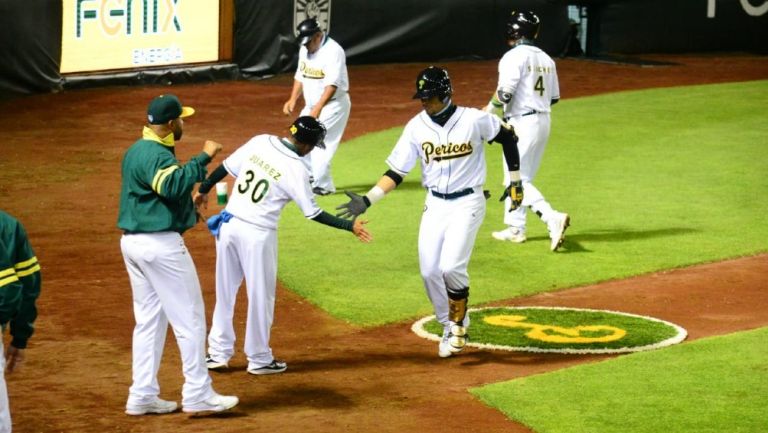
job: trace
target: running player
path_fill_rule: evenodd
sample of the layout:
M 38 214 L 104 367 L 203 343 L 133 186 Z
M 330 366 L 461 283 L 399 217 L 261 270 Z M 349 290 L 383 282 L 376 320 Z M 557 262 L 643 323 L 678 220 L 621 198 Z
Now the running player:
M 293 199 L 307 218 L 335 228 L 351 231 L 360 241 L 369 242 L 371 237 L 362 220 L 348 221 L 329 214 L 319 208 L 310 189 L 309 176 L 300 158 L 324 146 L 325 127 L 313 117 L 303 116 L 295 120 L 290 129 L 290 136 L 283 138 L 267 134 L 255 136 L 226 159 L 202 184 L 194 199 L 198 205 L 205 205 L 210 188 L 229 174 L 236 177 L 232 195 L 224 211 L 209 219 L 209 227 L 216 237 L 216 303 L 208 339 L 209 344 L 207 366 L 212 370 L 227 368 L 234 351 L 235 334 L 232 322 L 237 291 L 245 277 L 248 299 L 248 311 L 244 344 L 244 349 L 248 362 L 247 372 L 256 375 L 281 373 L 287 369 L 287 364 L 274 358 L 269 342 L 274 313 L 277 270 L 277 229 L 279 217 L 285 205 Z
M 469 291 L 469 277 L 467 271 L 476 236 L 485 215 L 486 199 L 482 188 L 487 177 L 483 143 L 494 141 L 502 144 L 504 155 L 510 170 L 510 182 L 501 198 L 510 197 L 511 209 L 516 208 L 522 200 L 522 188 L 518 171 L 519 161 L 515 133 L 496 117 L 477 109 L 456 106 L 452 101 L 452 86 L 446 69 L 430 66 L 418 74 L 414 99 L 420 99 L 423 111 L 410 120 L 386 162 L 390 168 L 363 197 L 347 191 L 350 201 L 338 207 L 340 216 L 356 217 L 397 187 L 419 160 L 421 162 L 422 184 L 427 190 L 427 194 L 419 232 L 418 246 L 420 267 L 427 295 L 433 305 L 437 320 L 443 325 L 443 336 L 438 349 L 439 357 L 448 357 L 461 351 L 466 343 L 469 318 L 466 314 Z

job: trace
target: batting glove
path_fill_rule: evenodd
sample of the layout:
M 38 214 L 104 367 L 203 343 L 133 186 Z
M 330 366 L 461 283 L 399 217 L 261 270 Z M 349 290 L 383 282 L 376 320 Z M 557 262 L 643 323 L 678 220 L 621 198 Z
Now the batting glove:
M 350 198 L 349 202 L 340 205 L 335 208 L 340 211 L 335 216 L 349 219 L 354 219 L 365 212 L 370 205 L 370 201 L 365 197 L 349 191 L 345 191 L 345 194 Z
M 510 208 L 508 212 L 518 209 L 522 203 L 523 199 L 523 189 L 521 181 L 511 181 L 509 185 L 505 189 L 499 201 L 503 202 L 508 196 L 511 200 L 511 204 Z

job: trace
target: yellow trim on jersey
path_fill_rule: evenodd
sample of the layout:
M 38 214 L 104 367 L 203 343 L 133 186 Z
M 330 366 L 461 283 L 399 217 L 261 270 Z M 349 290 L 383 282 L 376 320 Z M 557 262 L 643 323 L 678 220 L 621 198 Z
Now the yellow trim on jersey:
M 142 138 L 148 140 L 155 141 L 167 147 L 174 147 L 175 143 L 174 136 L 172 132 L 164 138 L 159 137 L 149 126 L 144 126 L 142 133 Z
M 34 273 L 38 271 L 40 271 L 41 268 L 39 264 L 37 264 L 32 267 L 28 269 L 22 271 L 18 271 L 17 274 L 18 277 L 25 277 Z
M 33 257 L 29 259 L 15 264 L 14 267 L 16 269 L 20 269 L 25 268 L 37 262 L 37 258 L 38 257 L 34 256 Z
M 11 283 L 19 281 L 14 269 L 10 268 L 5 270 L 0 271 L 0 288 Z
M 152 182 L 152 188 L 157 194 L 162 196 L 162 187 L 163 183 L 168 176 L 174 171 L 180 168 L 178 165 L 173 165 L 163 169 L 158 170 L 155 175 Z

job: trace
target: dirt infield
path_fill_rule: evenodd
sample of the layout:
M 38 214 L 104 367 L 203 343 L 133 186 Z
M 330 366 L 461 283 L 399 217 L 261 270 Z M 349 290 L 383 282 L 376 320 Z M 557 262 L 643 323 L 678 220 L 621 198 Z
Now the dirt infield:
M 279 287 L 272 347 L 290 365 L 286 374 L 262 377 L 247 375 L 243 353 L 236 354 L 230 371 L 212 375 L 217 391 L 240 396 L 241 404 L 229 414 L 196 418 L 179 413 L 160 416 L 128 417 L 122 413 L 130 384 L 132 315 L 130 286 L 120 253 L 116 221 L 122 153 L 140 134 L 147 102 L 158 93 L 172 91 L 199 111 L 186 125 L 185 136 L 177 151 L 182 161 L 199 151 L 206 137 L 225 143 L 225 156 L 257 132 L 280 133 L 289 121 L 279 112 L 291 88 L 289 75 L 258 82 L 229 82 L 195 85 L 94 89 L 33 96 L 0 103 L 0 208 L 19 217 L 27 227 L 43 269 L 43 294 L 39 302 L 40 316 L 22 369 L 7 377 L 15 432 L 244 432 L 257 431 L 366 432 L 529 432 L 473 398 L 466 388 L 608 358 L 604 356 L 540 355 L 469 350 L 463 355 L 445 360 L 437 358 L 435 344 L 412 335 L 409 322 L 363 330 L 329 317 L 289 291 Z M 685 327 L 693 339 L 768 325 L 768 254 L 508 301 L 507 305 L 538 305 L 612 309 L 661 318 Z M 652 56 L 677 65 L 658 67 L 643 67 L 566 59 L 558 60 L 563 98 L 639 88 L 768 79 L 768 57 L 742 55 L 706 56 Z M 345 139 L 405 123 L 420 107 L 410 99 L 415 75 L 425 64 L 351 66 L 350 70 L 353 109 Z M 496 61 L 448 63 L 459 105 L 482 106 L 495 85 Z M 214 241 L 201 225 L 184 235 L 199 270 L 209 319 L 214 303 Z M 169 335 L 160 375 L 162 397 L 179 401 L 182 378 L 176 341 Z M 238 302 L 238 335 L 242 335 L 244 302 Z

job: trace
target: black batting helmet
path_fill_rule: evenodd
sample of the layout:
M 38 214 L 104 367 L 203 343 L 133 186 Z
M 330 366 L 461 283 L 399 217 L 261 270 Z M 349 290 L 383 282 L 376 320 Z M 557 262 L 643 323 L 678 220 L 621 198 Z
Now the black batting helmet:
M 326 133 L 326 129 L 322 123 L 310 116 L 300 116 L 292 124 L 289 129 L 294 139 L 298 142 L 314 146 L 314 147 L 325 148 L 324 141 L 323 143 Z
M 301 45 L 305 45 L 312 37 L 315 34 L 321 31 L 321 30 L 317 21 L 316 18 L 307 18 L 299 24 L 297 28 L 298 36 L 299 41 Z
M 434 66 L 430 66 L 419 73 L 416 80 L 416 92 L 412 99 L 417 99 L 428 98 L 433 96 L 437 96 L 441 98 L 452 94 L 452 88 L 450 79 L 447 70 Z
M 535 39 L 539 31 L 540 25 L 540 20 L 537 15 L 530 11 L 513 11 L 507 24 L 506 33 L 508 39 L 515 39 L 515 40 L 524 38 L 531 39 Z

